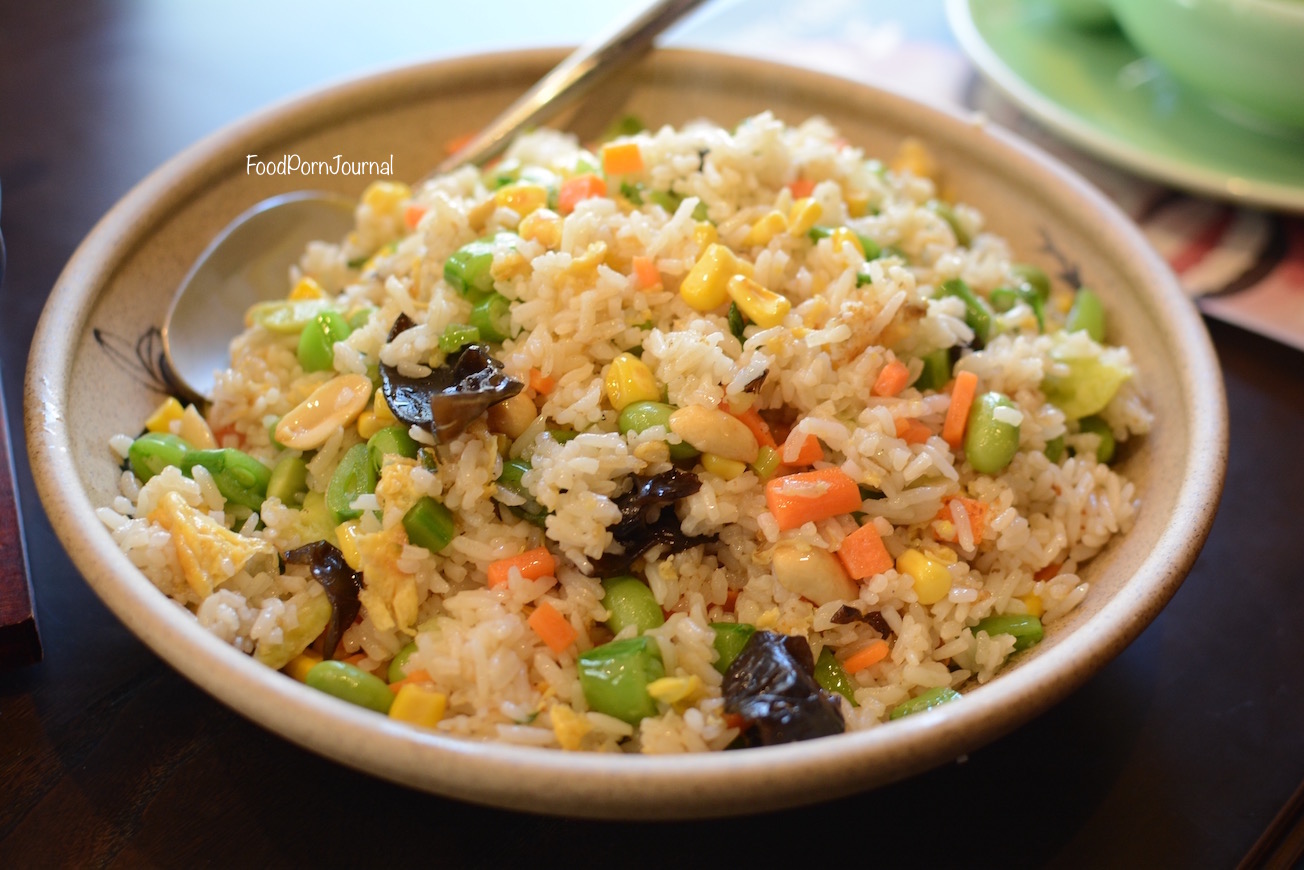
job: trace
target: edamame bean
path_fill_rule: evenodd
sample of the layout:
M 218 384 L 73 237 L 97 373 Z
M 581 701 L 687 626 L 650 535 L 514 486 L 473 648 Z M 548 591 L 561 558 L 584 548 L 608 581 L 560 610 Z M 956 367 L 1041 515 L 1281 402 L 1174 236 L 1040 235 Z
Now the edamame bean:
M 964 442 L 965 454 L 970 464 L 977 472 L 996 475 L 1009 464 L 1018 450 L 1020 427 L 997 419 L 996 412 L 998 408 L 1015 409 L 1015 405 L 1009 398 L 998 392 L 987 392 L 978 397 L 972 405 L 968 418 Z
M 212 450 L 191 451 L 182 459 L 181 468 L 190 477 L 195 466 L 201 466 L 209 471 L 218 489 L 229 503 L 242 505 L 256 511 L 260 509 L 265 498 L 272 472 L 261 462 L 232 447 Z
M 306 674 L 305 682 L 308 686 L 345 701 L 383 714 L 387 714 L 395 696 L 384 681 L 350 664 L 341 661 L 327 660 L 314 665 Z
M 294 507 L 300 503 L 303 495 L 307 490 L 307 465 L 301 455 L 287 454 L 280 459 L 272 469 L 266 492 L 268 498 L 277 498 L 286 507 Z
M 419 446 L 411 437 L 407 428 L 401 425 L 392 425 L 375 432 L 367 442 L 367 449 L 373 469 L 379 473 L 386 455 L 396 455 L 414 460 L 418 456 Z
M 745 623 L 736 623 L 719 622 L 709 624 L 714 631 L 713 646 L 718 654 L 718 658 L 714 664 L 715 669 L 721 673 L 725 673 L 740 653 L 756 630 L 755 626 Z
M 1114 457 L 1116 449 L 1116 440 L 1112 430 L 1106 421 L 1097 416 L 1091 416 L 1080 419 L 1079 424 L 1082 432 L 1095 434 L 1100 438 L 1096 451 L 1097 460 L 1102 463 L 1110 463 Z
M 1063 455 L 1065 447 L 1065 439 L 1063 434 L 1062 434 L 1046 442 L 1043 452 L 1051 463 L 1058 463 Z
M 179 436 L 168 433 L 148 433 L 136 439 L 129 448 L 128 459 L 133 472 L 142 482 L 147 481 L 167 467 L 174 466 L 181 467 L 182 461 L 186 454 L 193 449 L 191 445 Z
M 347 319 L 347 323 L 351 331 L 355 331 L 364 327 L 368 324 L 370 318 L 377 310 L 375 307 L 367 306 L 358 309 L 351 314 Z
M 351 331 L 347 321 L 337 312 L 329 309 L 320 312 L 305 325 L 301 333 L 297 353 L 299 363 L 306 372 L 324 371 L 332 369 L 334 365 L 334 344 L 347 338 Z
M 329 481 L 326 492 L 326 503 L 336 524 L 362 515 L 362 510 L 351 507 L 352 502 L 362 495 L 374 492 L 377 479 L 366 444 L 355 444 L 343 457 Z
M 642 401 L 629 404 L 619 413 L 618 426 L 622 435 L 631 432 L 641 432 L 656 426 L 663 426 L 669 435 L 670 429 L 669 418 L 677 409 L 673 406 L 662 402 Z M 688 443 L 682 443 L 669 445 L 671 459 L 686 459 L 696 457 L 700 453 Z
M 1096 294 L 1084 286 L 1078 290 L 1071 308 L 1066 318 L 1064 329 L 1068 332 L 1085 330 L 1092 339 L 1098 342 L 1104 341 L 1106 329 L 1104 308 Z

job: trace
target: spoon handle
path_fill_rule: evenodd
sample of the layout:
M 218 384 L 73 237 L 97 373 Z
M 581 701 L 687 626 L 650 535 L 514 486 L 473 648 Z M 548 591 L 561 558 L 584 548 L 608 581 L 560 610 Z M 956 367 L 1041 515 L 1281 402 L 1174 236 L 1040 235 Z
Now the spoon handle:
M 466 164 L 480 164 L 501 152 L 516 133 L 549 117 L 602 78 L 611 68 L 633 61 L 650 48 L 655 37 L 686 14 L 701 4 L 705 0 L 658 0 L 581 46 L 505 110 L 461 149 L 441 162 L 431 176 L 442 174 Z

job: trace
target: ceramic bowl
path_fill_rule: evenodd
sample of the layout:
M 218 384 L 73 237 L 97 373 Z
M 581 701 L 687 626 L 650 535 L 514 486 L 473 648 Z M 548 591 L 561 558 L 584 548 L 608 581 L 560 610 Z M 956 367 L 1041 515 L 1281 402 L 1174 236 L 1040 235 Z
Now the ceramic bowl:
M 655 125 L 708 117 L 726 126 L 766 108 L 792 123 L 820 113 L 870 153 L 890 156 L 907 136 L 923 139 L 944 168 L 946 189 L 985 210 L 991 227 L 1011 241 L 1016 259 L 1037 262 L 1053 274 L 1074 267 L 1106 302 L 1113 338 L 1131 347 L 1156 417 L 1154 432 L 1131 447 L 1122 465 L 1144 499 L 1137 524 L 1083 570 L 1093 589 L 1083 605 L 1003 675 L 950 706 L 863 732 L 795 744 L 705 756 L 613 757 L 462 741 L 415 729 L 329 697 L 257 664 L 213 636 L 158 592 L 116 547 L 94 512 L 114 499 L 119 470 L 106 442 L 116 433 L 132 433 L 161 399 L 158 329 L 172 290 L 204 247 L 229 220 L 262 198 L 312 184 L 358 195 L 367 178 L 247 175 L 246 155 L 393 159 L 397 177 L 418 177 L 441 156 L 442 142 L 485 121 L 561 58 L 554 50 L 456 59 L 397 70 L 336 87 L 272 108 L 213 135 L 167 163 L 138 185 L 99 222 L 71 259 L 48 300 L 31 352 L 25 395 L 27 437 L 40 495 L 61 541 L 98 595 L 133 632 L 183 674 L 227 705 L 265 727 L 342 764 L 424 790 L 482 803 L 540 812 L 603 817 L 696 817 L 773 809 L 883 785 L 967 753 L 1041 712 L 1078 686 L 1138 635 L 1172 596 L 1194 560 L 1212 521 L 1225 467 L 1226 416 L 1219 369 L 1202 321 L 1165 266 L 1119 209 L 1061 165 L 1000 129 L 856 83 L 754 60 L 688 51 L 657 52 L 585 100 L 569 126 L 583 136 L 596 135 L 613 117 L 630 112 Z

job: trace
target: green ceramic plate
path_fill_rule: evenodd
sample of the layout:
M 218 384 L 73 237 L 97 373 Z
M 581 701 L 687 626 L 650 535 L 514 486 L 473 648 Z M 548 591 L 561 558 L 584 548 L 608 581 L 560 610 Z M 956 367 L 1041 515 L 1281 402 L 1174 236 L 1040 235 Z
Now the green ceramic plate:
M 1235 124 L 1137 53 L 1117 29 L 1078 30 L 1058 22 L 1047 0 L 947 0 L 947 14 L 959 43 L 984 75 L 1021 108 L 1060 135 L 1101 158 L 1157 180 L 1186 189 L 1247 204 L 1304 211 L 1304 139 Z

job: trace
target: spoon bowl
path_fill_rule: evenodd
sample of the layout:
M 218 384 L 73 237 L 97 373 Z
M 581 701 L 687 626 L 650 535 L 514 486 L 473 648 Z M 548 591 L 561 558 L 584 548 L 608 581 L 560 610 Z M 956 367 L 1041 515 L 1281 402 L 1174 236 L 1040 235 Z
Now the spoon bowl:
M 244 329 L 244 313 L 255 303 L 284 296 L 286 275 L 311 240 L 337 240 L 353 226 L 354 201 L 336 194 L 302 191 L 268 198 L 241 214 L 206 248 L 177 289 L 162 326 L 164 362 L 171 387 L 190 401 L 205 403 L 213 390 L 215 373 L 227 365 L 230 341 Z M 705 0 L 655 0 L 575 50 L 457 151 L 438 165 L 432 176 L 469 164 L 479 164 L 502 152 L 519 131 L 548 119 L 609 74 L 636 59 L 652 47 L 654 38 Z

